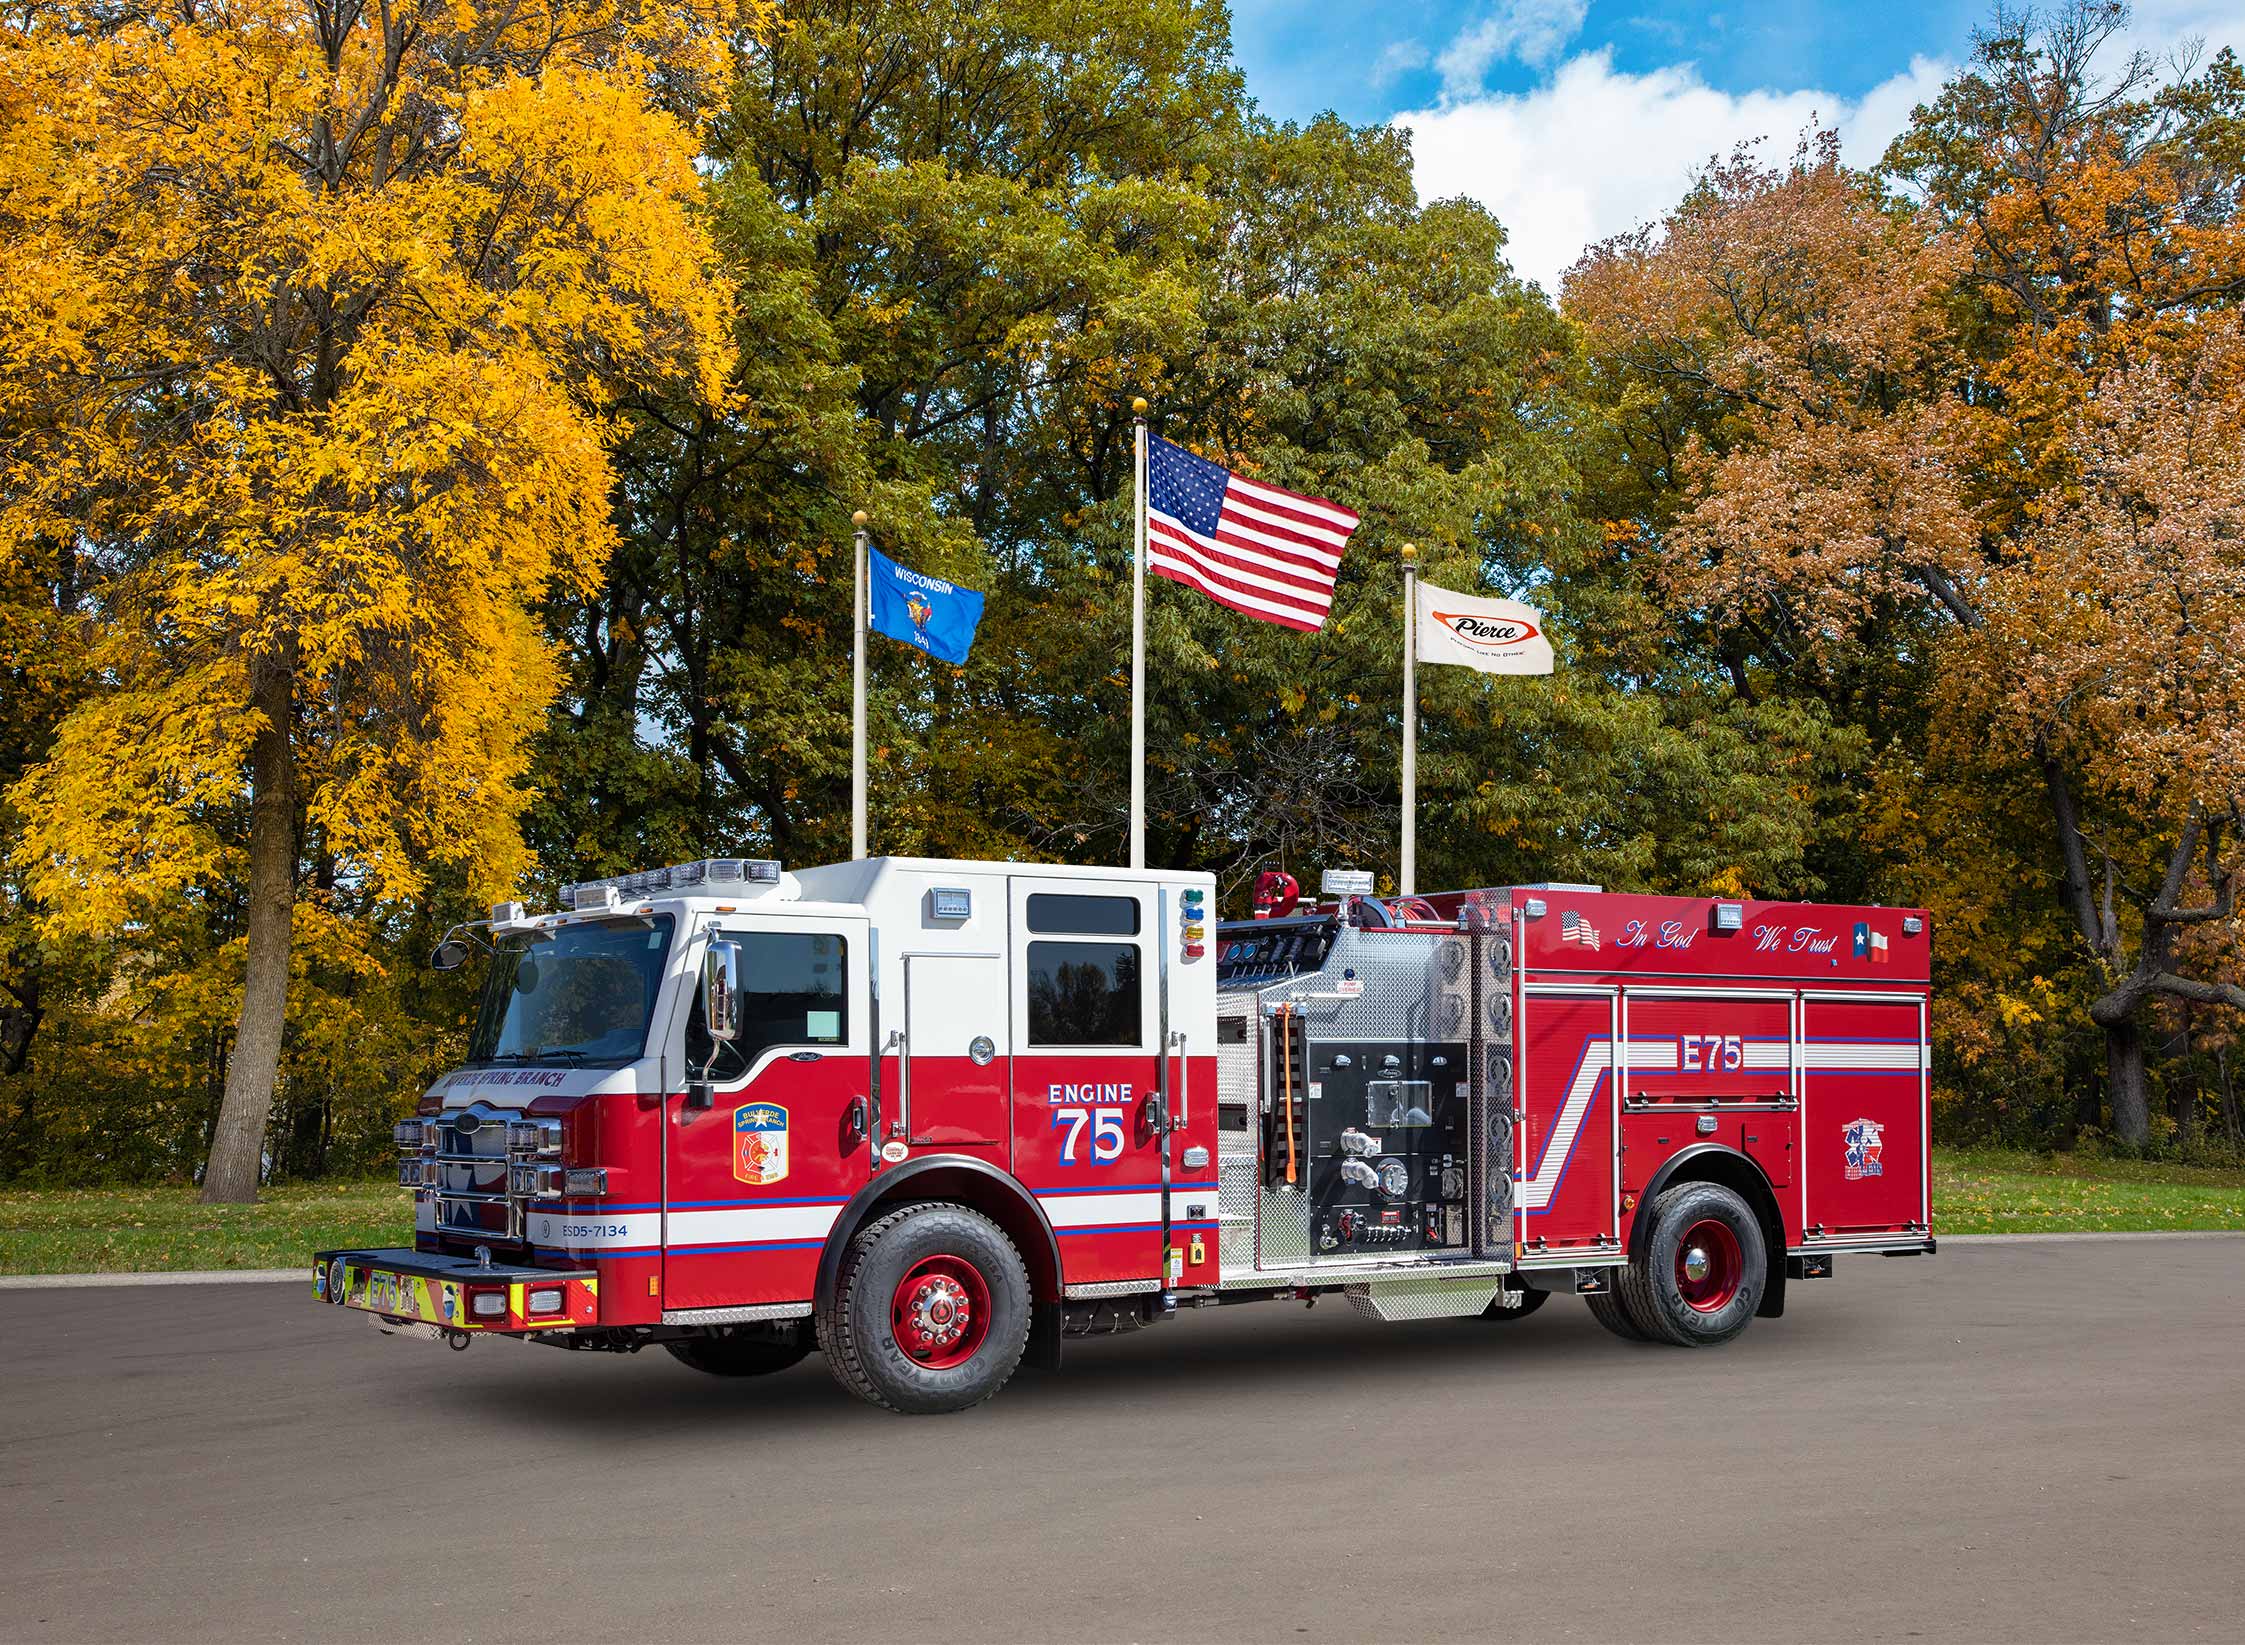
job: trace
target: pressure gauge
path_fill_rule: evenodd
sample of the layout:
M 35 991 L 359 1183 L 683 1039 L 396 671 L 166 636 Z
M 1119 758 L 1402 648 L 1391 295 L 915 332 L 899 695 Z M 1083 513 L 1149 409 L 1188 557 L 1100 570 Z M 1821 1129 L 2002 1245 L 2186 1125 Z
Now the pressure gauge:
M 1391 1157 L 1382 1161 L 1378 1167 L 1381 1192 L 1390 1199 L 1401 1199 L 1407 1194 L 1409 1187 L 1409 1172 L 1404 1160 Z

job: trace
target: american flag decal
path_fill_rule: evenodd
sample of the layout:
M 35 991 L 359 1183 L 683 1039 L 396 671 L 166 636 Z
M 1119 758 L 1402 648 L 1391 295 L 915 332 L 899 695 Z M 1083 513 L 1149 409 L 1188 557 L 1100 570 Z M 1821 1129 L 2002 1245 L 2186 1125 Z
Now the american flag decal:
M 1600 937 L 1594 926 L 1580 913 L 1572 909 L 1561 912 L 1561 941 L 1577 943 L 1593 950 L 1600 948 Z
M 1152 573 L 1184 584 L 1243 614 L 1303 631 L 1320 630 L 1329 610 L 1342 552 L 1360 517 L 1332 502 L 1253 482 L 1157 436 L 1149 444 L 1147 569 Z

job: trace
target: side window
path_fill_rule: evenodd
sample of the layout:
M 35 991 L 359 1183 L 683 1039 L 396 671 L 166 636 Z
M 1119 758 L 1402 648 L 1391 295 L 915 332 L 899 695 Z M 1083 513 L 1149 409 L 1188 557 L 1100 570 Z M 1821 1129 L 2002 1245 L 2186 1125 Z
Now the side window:
M 1028 1042 L 1032 1047 L 1135 1046 L 1140 1043 L 1142 1026 L 1140 948 L 1134 943 L 1083 941 L 1030 941 L 1027 950 Z M 1059 901 L 1131 899 L 1063 899 Z
M 736 1039 L 719 1048 L 713 1073 L 719 1078 L 745 1075 L 763 1052 L 771 1048 L 837 1046 L 848 1040 L 847 941 L 840 934 L 724 931 L 715 935 L 738 943 L 741 951 L 740 1030 Z M 686 1039 L 688 1070 L 695 1075 L 709 1062 L 713 1045 L 706 1029 L 699 988 L 695 986 Z
M 1141 931 L 1139 899 L 1133 896 L 1036 893 L 1027 897 L 1027 926 L 1031 933 L 1097 936 L 1137 936 Z

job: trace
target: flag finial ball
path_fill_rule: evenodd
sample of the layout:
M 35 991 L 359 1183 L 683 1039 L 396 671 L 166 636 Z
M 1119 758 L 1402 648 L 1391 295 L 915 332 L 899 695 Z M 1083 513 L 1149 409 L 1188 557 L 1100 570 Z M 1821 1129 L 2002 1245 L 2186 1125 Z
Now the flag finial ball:
M 1135 397 L 1132 402 L 1132 409 L 1135 415 L 1143 417 L 1150 407 L 1148 401 L 1142 397 Z
M 862 530 L 868 523 L 869 517 L 866 511 L 860 510 L 854 512 L 851 518 L 853 526 Z
M 1401 548 L 1401 556 L 1406 562 L 1415 559 L 1417 552 L 1415 544 L 1406 541 Z

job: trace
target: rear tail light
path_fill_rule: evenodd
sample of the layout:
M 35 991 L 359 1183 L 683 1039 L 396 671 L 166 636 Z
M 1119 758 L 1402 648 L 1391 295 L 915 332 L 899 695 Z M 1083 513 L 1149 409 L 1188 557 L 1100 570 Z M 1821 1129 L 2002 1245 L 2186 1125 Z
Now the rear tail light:
M 526 1310 L 528 1314 L 538 1316 L 558 1314 L 563 1310 L 563 1290 L 557 1287 L 531 1289 L 527 1294 Z
M 482 1291 L 471 1294 L 469 1305 L 471 1316 L 478 1319 L 503 1318 L 507 1311 L 507 1297 L 502 1291 Z

